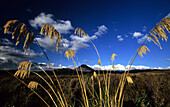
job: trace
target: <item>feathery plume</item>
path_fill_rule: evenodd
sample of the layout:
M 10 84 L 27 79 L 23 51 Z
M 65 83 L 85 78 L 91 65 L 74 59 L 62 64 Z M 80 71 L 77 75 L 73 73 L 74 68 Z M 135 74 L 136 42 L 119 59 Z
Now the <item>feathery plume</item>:
M 20 31 L 20 29 L 22 25 L 22 23 L 18 24 L 15 28 L 13 33 L 12 34 L 12 39 L 14 39 L 16 35 L 18 35 Z
M 25 61 L 24 61 L 20 63 L 18 67 L 18 71 L 13 75 L 15 76 L 19 76 L 20 74 L 20 78 L 24 79 L 25 77 L 29 77 L 30 73 L 30 71 L 32 63 Z
M 156 24 L 156 28 L 155 26 L 150 32 L 150 35 L 148 36 L 156 45 L 160 47 L 160 49 L 162 49 L 161 45 L 157 37 L 161 38 L 162 42 L 163 40 L 167 41 L 168 37 L 165 32 L 164 30 L 165 28 L 168 32 L 169 34 L 170 32 L 170 26 L 169 28 L 170 24 L 170 17 L 166 17 L 168 18 L 161 19 L 163 20 Z
M 67 57 L 69 61 L 69 56 L 70 57 L 75 57 L 75 52 L 71 49 L 65 52 L 65 57 Z
M 35 89 L 37 89 L 38 85 L 38 82 L 32 81 L 28 84 L 28 88 Z
M 5 26 L 4 25 L 5 31 L 4 29 L 4 34 L 8 32 L 8 31 L 11 26 L 12 38 L 13 40 L 17 34 L 18 35 L 17 40 L 15 45 L 18 45 L 19 42 L 26 37 L 23 47 L 24 49 L 25 47 L 25 51 L 24 54 L 25 54 L 27 49 L 34 40 L 35 36 L 34 38 L 33 32 L 29 31 L 29 30 L 24 23 L 20 23 L 14 28 L 14 25 L 17 21 L 18 23 L 18 20 L 10 20 L 10 22 L 9 20 Z M 14 29 L 13 31 L 13 27 Z
M 131 84 L 133 83 L 133 81 L 131 77 L 129 76 L 127 76 L 127 82 Z
M 100 67 L 101 63 L 101 60 L 99 58 L 98 60 L 98 64 Z
M 46 24 L 44 24 L 41 28 L 40 34 L 43 35 L 43 32 L 46 26 Z
M 115 70 L 115 66 L 113 65 L 112 64 L 112 69 Z
M 115 56 L 118 56 L 114 53 L 111 55 L 111 56 L 112 63 L 114 59 L 115 61 Z
M 15 76 L 19 76 L 20 74 L 20 78 L 24 79 L 26 76 L 26 74 L 28 78 L 29 77 L 29 73 L 30 74 L 28 70 L 22 69 L 21 69 L 17 71 L 16 72 L 14 75 Z
M 18 20 L 11 20 L 7 22 L 4 26 L 4 33 L 5 35 L 8 31 L 11 26 L 10 32 L 11 31 L 12 33 L 14 25 L 17 21 L 18 23 Z
M 137 51 L 140 56 L 143 57 L 143 54 L 142 53 L 146 54 L 146 50 L 149 51 L 151 50 L 147 49 L 149 48 L 144 45 L 140 47 Z
M 33 42 L 35 37 L 34 38 L 34 33 L 32 32 L 31 31 L 29 39 L 27 41 L 24 53 L 25 54 L 28 48 Z
M 40 34 L 42 35 L 45 29 L 45 34 L 48 38 L 48 36 L 51 37 L 51 42 L 52 44 L 55 36 L 57 37 L 56 47 L 56 51 L 58 52 L 58 49 L 59 43 L 62 38 L 61 39 L 61 34 L 52 26 L 50 24 L 46 24 L 42 26 Z
M 80 28 L 76 28 L 74 32 L 74 34 L 76 34 L 82 37 L 87 36 L 89 35 L 87 34 Z

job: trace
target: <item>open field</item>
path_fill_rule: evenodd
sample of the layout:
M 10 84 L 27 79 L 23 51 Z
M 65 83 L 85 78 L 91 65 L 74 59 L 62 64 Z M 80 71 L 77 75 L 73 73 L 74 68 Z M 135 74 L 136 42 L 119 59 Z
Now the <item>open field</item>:
M 124 99 L 124 106 L 127 107 L 140 106 L 138 107 L 146 106 L 148 103 L 148 107 L 169 107 L 170 105 L 170 95 L 170 70 L 165 70 L 167 71 L 159 71 L 145 72 L 131 73 L 129 74 L 132 78 L 134 82 L 135 83 L 126 85 Z M 16 79 L 11 75 L 7 74 L 5 71 L 1 71 L 0 78 L 0 106 L 3 107 L 13 107 L 11 106 L 19 107 L 34 107 L 39 106 L 41 107 L 46 106 L 43 102 L 24 85 Z M 67 100 L 70 105 L 76 104 L 75 105 L 76 107 L 80 105 L 80 102 L 76 100 L 81 98 L 80 91 L 81 93 L 80 88 L 77 76 L 75 75 L 58 75 L 59 80 L 61 84 Z M 111 77 L 111 81 L 110 88 L 113 95 L 114 95 L 119 82 L 120 76 L 123 74 L 116 73 L 112 73 Z M 52 105 L 52 101 L 51 101 L 46 93 L 39 87 L 38 87 L 37 91 L 48 103 Z M 42 80 L 36 77 L 38 76 L 31 75 L 30 78 L 23 80 L 27 83 L 31 80 L 36 80 L 40 82 L 44 86 L 48 89 L 47 85 L 41 81 Z M 88 85 L 90 85 L 90 78 L 91 74 L 86 74 L 85 78 L 87 82 Z M 100 78 L 102 82 L 103 79 L 102 74 Z M 98 89 L 96 84 L 96 89 Z M 45 75 L 44 76 L 46 79 Z

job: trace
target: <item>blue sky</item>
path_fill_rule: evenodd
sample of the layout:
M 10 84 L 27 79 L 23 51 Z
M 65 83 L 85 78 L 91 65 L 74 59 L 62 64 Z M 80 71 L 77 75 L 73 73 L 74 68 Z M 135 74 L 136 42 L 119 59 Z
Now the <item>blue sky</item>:
M 68 61 L 64 56 L 64 51 L 59 53 L 55 53 L 55 42 L 52 44 L 50 44 L 50 39 L 44 36 L 39 34 L 40 28 L 44 24 L 48 23 L 52 25 L 62 34 L 65 45 L 74 50 L 78 59 L 81 64 L 87 64 L 93 68 L 97 67 L 97 62 L 98 58 L 94 48 L 90 42 L 91 39 L 96 46 L 100 54 L 102 63 L 105 69 L 111 67 L 106 65 L 116 65 L 117 69 L 123 69 L 127 64 L 132 55 L 133 55 L 140 46 L 143 40 L 147 35 L 152 28 L 163 18 L 170 15 L 169 0 L 80 0 L 67 0 L 43 1 L 16 1 L 12 1 L 6 0 L 0 8 L 1 19 L 0 22 L 0 42 L 0 64 L 6 67 L 9 67 L 9 62 L 12 66 L 13 63 L 17 64 L 24 60 L 40 63 L 46 64 L 47 62 L 40 49 L 35 42 L 31 46 L 26 55 L 23 55 L 22 42 L 18 46 L 14 46 L 16 39 L 12 40 L 10 34 L 4 35 L 3 32 L 3 27 L 8 20 L 16 19 L 26 24 L 34 33 L 36 38 L 40 43 L 47 53 L 51 61 L 51 62 L 55 64 L 54 66 L 62 65 L 63 67 L 67 67 L 74 64 L 71 60 Z M 166 68 L 170 67 L 170 44 L 169 40 L 161 42 L 163 49 L 161 50 L 151 41 L 147 41 L 146 46 L 151 50 L 142 58 L 138 56 L 134 63 L 134 68 L 150 68 L 159 67 Z M 90 38 L 81 38 L 73 34 L 76 27 L 82 28 L 85 32 L 89 34 Z M 110 57 L 112 53 L 116 53 L 117 55 L 115 59 L 115 62 L 111 63 Z M 64 49 L 64 47 L 60 47 L 60 49 Z M 167 33 L 168 37 L 170 35 Z

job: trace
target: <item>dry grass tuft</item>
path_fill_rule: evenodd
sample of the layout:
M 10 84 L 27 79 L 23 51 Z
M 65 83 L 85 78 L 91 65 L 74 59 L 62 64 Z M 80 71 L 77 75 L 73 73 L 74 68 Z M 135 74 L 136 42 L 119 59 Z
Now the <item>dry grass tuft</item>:
M 18 67 L 18 71 L 13 75 L 15 76 L 19 76 L 20 74 L 20 78 L 24 79 L 25 77 L 29 77 L 30 73 L 30 68 L 31 70 L 32 63 L 25 61 L 23 63 L 22 61 Z
M 19 21 L 17 20 L 11 20 L 7 22 L 5 26 L 4 24 L 4 34 L 8 34 L 6 33 L 8 32 L 10 27 L 11 27 L 10 31 L 12 32 L 13 28 L 15 23 Z
M 127 76 L 127 82 L 131 84 L 133 83 L 133 81 L 131 77 L 129 76 Z
M 155 26 L 149 33 L 151 34 L 148 36 L 158 47 L 159 45 L 160 49 L 162 49 L 161 45 L 158 39 L 159 37 L 163 42 L 163 40 L 167 41 L 168 37 L 165 32 L 164 29 L 166 29 L 170 34 L 170 26 L 169 28 L 170 24 L 170 17 L 166 17 L 168 18 L 161 19 L 163 20 L 156 24 L 156 28 Z
M 114 65 L 112 65 L 112 69 L 115 70 L 116 69 Z
M 38 82 L 32 81 L 28 84 L 28 88 L 35 89 L 37 89 L 38 85 Z
M 146 54 L 146 50 L 149 51 L 151 51 L 144 45 L 140 47 L 137 51 L 140 56 L 143 57 L 143 54 L 142 53 Z
M 99 58 L 98 60 L 98 64 L 100 67 L 101 63 L 101 60 Z
M 11 26 L 11 30 L 10 30 L 12 33 L 12 38 L 13 40 L 16 36 L 17 34 L 18 36 L 17 41 L 15 45 L 18 45 L 21 40 L 25 38 L 25 35 L 26 37 L 23 48 L 25 48 L 25 50 L 24 54 L 25 54 L 27 50 L 31 43 L 33 43 L 35 36 L 34 38 L 34 34 L 31 30 L 30 32 L 29 30 L 24 23 L 19 23 L 14 29 L 14 25 L 17 21 L 18 23 L 18 20 L 12 20 L 8 21 L 4 27 L 5 29 L 4 30 L 4 34 L 6 34 Z
M 23 63 L 22 61 L 18 67 L 19 70 L 21 68 L 22 69 L 29 70 L 30 71 L 32 63 L 25 61 L 23 61 Z M 29 68 L 30 69 L 28 69 L 28 68 Z
M 89 35 L 85 33 L 84 30 L 83 30 L 80 28 L 76 28 L 74 34 L 76 34 L 82 37 L 87 36 Z
M 21 69 L 19 70 L 13 75 L 18 77 L 20 74 L 20 78 L 24 79 L 27 75 L 28 78 L 30 73 L 28 70 Z
M 72 57 L 70 58 L 75 57 L 75 52 L 71 49 L 65 52 L 65 56 L 69 59 L 70 57 Z
M 115 56 L 118 56 L 114 53 L 111 55 L 111 56 L 112 63 L 114 59 L 115 61 Z
M 52 44 L 54 39 L 55 35 L 57 38 L 56 47 L 56 51 L 58 52 L 59 43 L 62 38 L 60 33 L 52 26 L 50 24 L 47 24 L 43 25 L 41 29 L 40 33 L 42 36 L 45 29 L 45 34 L 48 38 L 48 36 L 51 37 L 51 42 Z

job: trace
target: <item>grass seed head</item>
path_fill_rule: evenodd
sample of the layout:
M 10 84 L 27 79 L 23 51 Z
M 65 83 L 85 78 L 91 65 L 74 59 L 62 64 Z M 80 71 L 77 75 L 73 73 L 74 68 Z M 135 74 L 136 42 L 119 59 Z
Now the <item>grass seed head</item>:
M 98 64 L 100 67 L 101 63 L 101 60 L 99 58 L 98 60 Z
M 30 72 L 29 71 L 24 69 L 21 69 L 19 70 L 13 75 L 18 77 L 20 74 L 20 78 L 24 79 L 25 77 L 29 77 Z
M 115 66 L 113 65 L 112 64 L 112 69 L 115 70 Z
M 75 57 L 75 52 L 71 49 L 65 52 L 65 57 L 69 58 L 68 59 L 68 61 L 70 57 L 72 57 L 70 58 Z
M 131 77 L 129 76 L 127 76 L 127 82 L 131 84 L 133 83 L 133 81 Z
M 115 56 L 118 56 L 114 53 L 111 55 L 111 56 L 112 63 L 114 59 L 115 61 Z
M 14 25 L 17 21 L 18 23 L 18 20 L 11 20 L 7 22 L 4 26 L 4 33 L 5 35 L 8 31 L 11 26 L 10 32 L 11 31 L 12 33 Z
M 149 32 L 150 34 L 149 38 L 158 46 L 161 48 L 159 49 L 162 49 L 161 45 L 158 39 L 159 37 L 163 42 L 163 40 L 167 41 L 168 37 L 166 34 L 164 29 L 165 29 L 169 32 L 167 33 L 170 33 L 170 26 L 169 28 L 170 24 L 170 17 L 166 17 L 168 18 L 161 19 L 163 20 L 155 25 L 157 26 L 155 27 Z
M 85 33 L 84 30 L 83 30 L 80 28 L 76 28 L 74 32 L 74 34 L 76 34 L 82 37 L 87 36 L 89 35 Z
M 140 56 L 143 57 L 143 53 L 146 54 L 146 50 L 149 51 L 151 51 L 147 48 L 149 47 L 147 47 L 144 45 L 140 47 L 137 51 Z
M 28 84 L 28 88 L 35 89 L 37 89 L 38 85 L 38 82 L 32 81 Z

